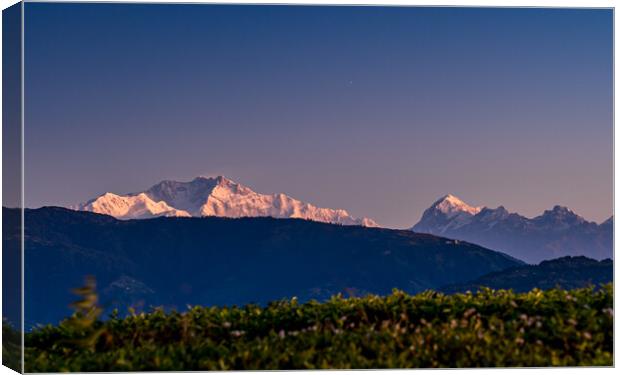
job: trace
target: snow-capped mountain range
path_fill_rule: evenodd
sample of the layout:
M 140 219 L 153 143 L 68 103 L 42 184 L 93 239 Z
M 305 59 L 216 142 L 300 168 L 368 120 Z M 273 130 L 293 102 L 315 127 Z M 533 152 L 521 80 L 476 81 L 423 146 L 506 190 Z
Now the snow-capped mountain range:
M 509 254 L 514 257 L 532 263 L 568 255 L 582 255 L 598 259 L 613 257 L 613 217 L 600 224 L 589 222 L 566 207 L 556 206 L 531 219 L 508 211 L 502 205 L 494 209 L 482 206 L 472 206 L 453 195 L 449 194 L 436 201 L 423 214 L 421 220 L 410 230 L 466 241 Z M 320 208 L 283 194 L 260 194 L 245 186 L 222 176 L 214 177 L 198 177 L 189 182 L 163 181 L 142 192 L 121 195 L 108 192 L 87 202 L 70 208 L 115 216 L 119 219 L 141 219 L 162 216 L 191 217 L 214 216 L 237 218 L 250 217 L 299 218 L 322 222 L 371 227 L 377 227 L 378 223 L 368 218 L 355 218 L 343 209 Z
M 223 176 L 205 177 L 200 176 L 188 182 L 163 181 L 142 192 L 120 195 L 109 192 L 72 208 L 81 210 L 110 215 L 120 219 L 141 219 L 162 216 L 194 217 L 211 216 L 230 217 L 234 218 L 245 217 L 301 218 L 310 220 L 347 225 L 358 225 L 370 227 L 379 226 L 370 218 L 354 218 L 346 210 L 340 209 L 321 208 L 298 200 L 283 194 L 261 194 Z
M 569 255 L 583 255 L 598 259 L 611 258 L 613 254 L 613 217 L 600 224 L 589 222 L 566 207 L 556 206 L 531 219 L 508 211 L 502 205 L 494 209 L 486 207 L 476 207 L 469 205 L 453 195 L 449 194 L 436 201 L 424 212 L 420 221 L 410 229 L 416 232 L 427 233 L 472 242 L 496 250 L 501 251 L 528 262 L 534 262 Z

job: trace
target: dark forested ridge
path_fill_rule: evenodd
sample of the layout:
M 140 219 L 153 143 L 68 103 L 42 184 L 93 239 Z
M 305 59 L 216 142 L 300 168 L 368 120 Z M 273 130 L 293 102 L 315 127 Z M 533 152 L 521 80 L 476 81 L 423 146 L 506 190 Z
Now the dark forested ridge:
M 55 322 L 71 313 L 68 304 L 74 299 L 68 290 L 83 283 L 84 275 L 95 275 L 101 302 L 109 310 L 117 306 L 123 314 L 129 306 L 137 307 L 161 306 L 183 310 L 188 305 L 238 305 L 252 302 L 261 303 L 296 296 L 302 301 L 312 299 L 322 300 L 336 293 L 347 295 L 388 294 L 394 287 L 412 293 L 474 279 L 482 275 L 523 264 L 517 259 L 476 245 L 409 231 L 335 225 L 296 219 L 251 218 L 233 219 L 212 217 L 198 218 L 163 218 L 121 221 L 108 216 L 53 207 L 26 211 L 25 296 L 26 327 L 38 323 Z M 3 233 L 7 242 L 19 238 L 9 233 Z M 19 215 L 17 210 L 5 209 L 7 215 Z
M 537 265 L 524 265 L 488 274 L 469 282 L 451 285 L 440 288 L 441 292 L 453 293 L 470 291 L 474 292 L 482 287 L 488 287 L 494 289 L 511 289 L 517 292 L 525 292 L 536 288 L 545 290 L 558 287 L 567 290 L 592 286 L 596 287 L 613 281 L 613 261 L 609 259 L 599 261 L 582 256 L 573 257 L 568 256 L 556 259 L 544 261 Z

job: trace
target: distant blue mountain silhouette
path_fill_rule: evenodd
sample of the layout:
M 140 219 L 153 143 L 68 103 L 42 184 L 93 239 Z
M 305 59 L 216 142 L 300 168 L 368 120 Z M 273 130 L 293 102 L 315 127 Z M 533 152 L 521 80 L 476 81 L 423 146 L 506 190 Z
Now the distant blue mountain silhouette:
M 545 260 L 565 256 L 584 256 L 600 260 L 613 257 L 613 217 L 600 224 L 589 222 L 565 207 L 556 206 L 540 215 L 530 219 L 515 213 L 508 212 L 503 206 L 493 209 L 485 207 L 472 207 L 452 195 L 447 195 L 436 202 L 424 212 L 420 221 L 411 228 L 414 232 L 427 233 L 472 242 L 488 248 L 503 252 L 532 264 Z

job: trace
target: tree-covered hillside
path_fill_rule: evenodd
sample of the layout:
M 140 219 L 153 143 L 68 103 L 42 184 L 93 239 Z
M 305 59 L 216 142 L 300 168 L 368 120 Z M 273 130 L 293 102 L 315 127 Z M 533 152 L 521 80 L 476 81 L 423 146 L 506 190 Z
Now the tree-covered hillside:
M 608 283 L 613 281 L 613 261 L 609 259 L 599 261 L 581 256 L 575 257 L 569 256 L 541 262 L 537 265 L 523 265 L 484 275 L 474 280 L 462 283 L 445 286 L 439 289 L 443 292 L 449 293 L 473 291 L 486 287 L 494 289 L 511 289 L 517 292 L 525 292 L 534 288 L 547 289 L 558 287 L 567 290 L 589 286 L 595 286 Z
M 214 217 L 196 218 L 164 218 L 122 221 L 103 215 L 57 208 L 43 208 L 25 211 L 25 317 L 27 329 L 38 323 L 55 323 L 72 312 L 67 307 L 71 300 L 69 289 L 81 283 L 85 275 L 94 275 L 98 280 L 102 305 L 108 311 L 116 307 L 123 311 L 132 306 L 138 310 L 152 306 L 181 310 L 188 305 L 239 305 L 252 302 L 262 303 L 296 296 L 300 301 L 323 300 L 337 293 L 346 295 L 389 294 L 394 287 L 413 294 L 450 283 L 467 281 L 487 273 L 516 266 L 522 263 L 504 254 L 475 245 L 411 231 L 336 225 L 296 219 L 251 218 L 235 219 Z M 18 240 L 19 236 L 9 233 L 4 237 L 7 241 Z M 6 215 L 18 215 L 18 211 L 9 209 Z

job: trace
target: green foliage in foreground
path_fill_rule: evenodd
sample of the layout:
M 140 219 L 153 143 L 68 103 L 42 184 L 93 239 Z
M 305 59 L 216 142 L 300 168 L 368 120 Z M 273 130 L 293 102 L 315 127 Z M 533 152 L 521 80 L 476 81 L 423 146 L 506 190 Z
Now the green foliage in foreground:
M 335 297 L 324 303 L 313 302 L 298 304 L 295 300 L 273 303 L 267 307 L 247 306 L 239 308 L 195 307 L 184 313 L 156 311 L 127 317 L 91 322 L 86 299 L 82 306 L 85 310 L 57 326 L 42 327 L 26 335 L 26 372 L 85 371 L 180 370 L 349 368 L 400 368 L 433 367 L 612 365 L 613 287 L 609 284 L 599 289 L 533 291 L 521 294 L 504 291 L 485 290 L 477 294 L 444 295 L 429 291 L 413 296 L 397 291 L 386 297 L 343 298 Z
M 22 368 L 21 363 L 21 335 L 19 331 L 12 326 L 14 325 L 3 319 L 2 324 L 2 364 L 7 367 L 17 372 L 21 372 Z

